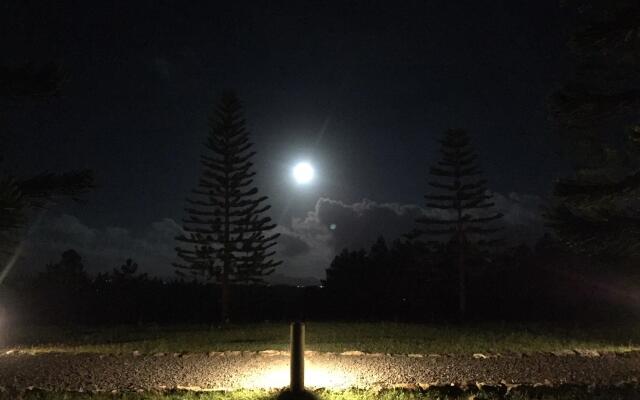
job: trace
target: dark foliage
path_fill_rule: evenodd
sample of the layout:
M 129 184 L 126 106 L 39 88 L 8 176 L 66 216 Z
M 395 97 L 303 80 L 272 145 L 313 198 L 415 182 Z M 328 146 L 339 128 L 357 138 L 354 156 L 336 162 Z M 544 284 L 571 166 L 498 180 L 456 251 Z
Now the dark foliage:
M 412 306 L 424 304 L 425 288 L 429 286 L 434 290 L 428 295 L 434 295 L 445 301 L 442 284 L 445 280 L 445 270 L 428 256 L 426 246 L 396 240 L 389 249 L 381 236 L 368 252 L 363 249 L 352 251 L 345 249 L 334 259 L 326 272 L 325 289 L 333 301 L 337 301 L 332 308 L 338 313 L 336 317 L 346 318 L 351 314 L 360 318 L 373 319 L 384 315 L 390 318 L 405 318 L 413 313 L 417 319 L 435 317 L 433 307 L 420 309 Z
M 93 172 L 89 170 L 81 170 L 61 173 L 42 173 L 32 177 L 19 179 L 15 183 L 30 207 L 41 207 L 58 198 L 70 198 L 77 201 L 90 190 L 94 188 L 94 183 Z
M 15 180 L 7 176 L 0 178 L 0 232 L 4 234 L 5 233 L 20 228 L 24 224 L 26 217 L 24 213 L 26 206 L 25 202 L 23 200 L 24 196 Z
M 544 235 L 533 248 L 523 245 L 503 249 L 489 258 L 479 255 L 468 258 L 469 280 L 467 320 L 486 321 L 506 320 L 515 321 L 589 321 L 630 318 L 638 312 L 633 308 L 635 294 L 626 292 L 616 285 L 610 270 L 600 262 L 569 252 L 550 236 Z M 423 244 L 399 241 L 395 241 L 389 250 L 379 251 L 384 242 L 380 239 L 370 250 L 344 251 L 335 258 L 327 272 L 324 293 L 335 318 L 350 319 L 355 318 L 418 321 L 458 321 L 457 276 L 455 266 L 455 248 L 445 245 L 426 248 Z M 632 278 L 627 274 L 622 276 L 627 281 Z
M 557 181 L 554 192 L 555 204 L 546 212 L 550 224 L 564 243 L 576 252 L 598 256 L 617 257 L 640 256 L 640 210 L 636 205 L 640 190 L 640 130 L 638 108 L 640 104 L 640 78 L 637 72 L 640 65 L 640 3 L 633 0 L 580 0 L 569 2 L 569 7 L 575 12 L 576 22 L 569 41 L 576 67 L 571 77 L 551 98 L 550 105 L 561 135 L 567 144 L 567 153 L 575 164 L 575 176 Z
M 264 276 L 269 275 L 279 263 L 272 259 L 278 234 L 269 233 L 275 226 L 264 213 L 271 207 L 265 204 L 267 197 L 258 195 L 258 189 L 252 184 L 255 174 L 251 160 L 254 155 L 239 100 L 233 93 L 225 93 L 210 117 L 210 130 L 205 145 L 207 152 L 201 156 L 202 172 L 197 188 L 192 191 L 193 197 L 187 199 L 186 217 L 184 221 L 184 234 L 176 238 L 181 244 L 175 249 L 183 262 L 175 265 L 179 271 L 186 271 L 220 284 L 222 292 L 221 297 L 222 320 L 228 320 L 228 289 L 231 284 L 262 283 Z
M 40 273 L 35 279 L 35 288 L 40 293 L 41 299 L 50 299 L 40 303 L 42 313 L 56 318 L 72 320 L 78 319 L 89 311 L 89 304 L 80 300 L 87 298 L 90 289 L 91 281 L 86 272 L 80 255 L 74 250 L 70 249 L 63 253 L 61 259 L 58 263 L 47 265 L 44 272 Z
M 634 0 L 568 0 L 566 6 L 575 15 L 575 25 L 570 35 L 568 45 L 576 62 L 576 68 L 570 79 L 551 97 L 551 108 L 563 129 L 575 129 L 574 134 L 585 139 L 582 144 L 587 145 L 590 137 L 601 137 L 607 133 L 602 124 L 604 120 L 634 111 L 640 103 L 640 80 L 635 72 L 640 64 L 640 4 Z
M 296 319 L 319 320 L 385 320 L 427 322 L 457 322 L 456 274 L 449 247 L 443 246 L 427 249 L 419 244 L 396 240 L 388 247 L 381 237 L 369 250 L 343 251 L 332 263 L 322 287 L 307 287 L 252 285 L 232 285 L 230 306 L 235 322 L 288 321 Z M 48 265 L 43 272 L 32 278 L 10 277 L 0 293 L 0 301 L 17 324 L 154 324 L 219 323 L 221 314 L 219 285 L 195 280 L 164 280 L 137 273 L 136 263 L 130 260 L 118 269 L 91 278 L 86 274 L 80 255 L 69 249 L 58 263 Z M 482 257 L 470 259 L 468 321 L 595 321 L 637 318 L 634 293 L 629 294 L 611 282 L 611 272 L 605 268 L 608 280 L 601 279 L 602 266 L 594 261 L 565 251 L 551 237 L 543 237 L 533 249 L 523 245 L 501 251 L 490 260 Z M 627 274 L 623 277 L 627 281 L 632 278 Z
M 58 93 L 66 79 L 66 74 L 60 66 L 54 63 L 36 65 L 33 63 L 26 63 L 18 65 L 0 65 L 0 98 L 10 99 L 48 97 Z
M 130 259 L 110 273 L 102 273 L 92 278 L 87 275 L 81 257 L 73 249 L 63 253 L 61 262 L 47 265 L 44 271 L 34 277 L 14 276 L 6 281 L 0 294 L 0 301 L 9 312 L 16 323 L 31 324 L 53 324 L 57 325 L 132 324 L 152 323 L 167 324 L 194 323 L 218 323 L 222 314 L 219 305 L 220 285 L 194 280 L 189 281 L 182 279 L 164 280 L 137 273 L 137 263 Z M 230 310 L 236 322 L 251 321 L 284 320 L 305 316 L 305 311 L 315 316 L 323 314 L 307 299 L 319 299 L 320 288 L 301 288 L 281 286 L 251 285 L 233 284 L 231 292 Z M 318 307 L 325 302 L 318 300 L 314 305 Z

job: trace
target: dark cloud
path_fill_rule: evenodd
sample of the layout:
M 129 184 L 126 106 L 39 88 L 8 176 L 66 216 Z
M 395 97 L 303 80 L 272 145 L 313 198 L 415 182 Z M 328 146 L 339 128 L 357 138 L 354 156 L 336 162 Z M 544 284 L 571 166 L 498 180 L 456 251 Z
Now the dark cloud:
M 496 209 L 503 213 L 502 223 L 505 229 L 503 236 L 508 244 L 513 245 L 521 243 L 525 243 L 532 245 L 544 234 L 545 230 L 544 221 L 542 215 L 542 210 L 546 202 L 542 197 L 535 195 L 512 193 L 505 195 L 498 193 L 494 193 L 494 201 L 496 205 Z
M 277 248 L 278 258 L 284 261 L 273 279 L 283 282 L 290 278 L 301 280 L 307 278 L 319 279 L 324 278 L 324 272 L 336 254 L 344 248 L 368 248 L 378 236 L 384 236 L 389 242 L 414 229 L 416 217 L 431 213 L 415 204 L 381 203 L 366 199 L 350 204 L 327 198 L 319 198 L 312 211 L 302 218 L 294 218 L 289 226 L 279 225 L 275 231 L 281 234 Z M 162 276 L 173 276 L 174 272 L 171 262 L 175 261 L 175 236 L 182 230 L 174 220 L 166 218 L 153 223 L 141 232 L 135 233 L 121 227 L 92 228 L 73 216 L 64 215 L 45 217 L 30 233 L 25 241 L 23 255 L 17 268 L 33 270 L 42 269 L 47 262 L 58 260 L 62 251 L 72 247 L 82 255 L 88 270 L 93 273 L 112 269 L 122 264 L 126 258 L 133 258 L 139 263 L 142 272 Z M 503 213 L 504 238 L 532 243 L 543 234 L 544 228 L 540 210 L 544 200 L 537 196 L 512 193 L 506 195 L 494 193 L 496 208 Z
M 90 227 L 74 216 L 63 214 L 63 215 L 43 217 L 30 231 L 23 244 L 23 252 L 16 268 L 31 271 L 41 270 L 46 263 L 58 261 L 63 250 L 73 248 L 82 256 L 87 271 L 93 273 L 110 270 L 119 266 L 128 258 L 132 258 L 140 265 L 140 271 L 159 276 L 173 276 L 173 268 L 170 263 L 175 260 L 175 236 L 182 230 L 174 220 L 167 218 L 153 223 L 143 231 L 135 234 L 128 230 L 120 227 L 107 227 L 100 229 Z
M 289 227 L 279 225 L 276 229 L 285 240 L 278 243 L 278 255 L 284 262 L 278 269 L 276 276 L 286 276 L 301 279 L 311 277 L 317 279 L 323 277 L 324 271 L 333 258 L 335 253 L 333 249 L 329 244 L 331 236 L 320 227 L 307 226 L 308 229 L 299 229 L 293 226 Z M 288 245 L 293 245 L 291 249 Z M 286 253 L 291 254 L 286 257 Z M 281 281 L 281 279 L 276 279 L 276 281 Z
M 356 248 L 368 245 L 379 236 L 383 235 L 388 238 L 397 238 L 407 233 L 413 228 L 415 219 L 424 214 L 423 210 L 418 206 L 410 204 L 386 203 L 380 203 L 367 199 L 351 204 L 346 204 L 340 201 L 321 197 L 316 204 L 314 211 L 310 212 L 304 220 L 294 221 L 294 228 L 309 231 L 321 231 L 329 236 L 335 251 L 345 248 Z
M 289 233 L 283 232 L 278 239 L 278 252 L 280 256 L 285 258 L 292 257 L 303 254 L 307 253 L 310 249 L 309 244 L 297 236 L 293 235 Z
M 369 247 L 378 236 L 383 236 L 389 241 L 395 240 L 415 228 L 415 219 L 422 215 L 443 214 L 438 210 L 427 210 L 414 204 L 380 203 L 366 199 L 350 204 L 327 198 L 320 198 L 316 203 L 314 210 L 307 213 L 306 217 L 293 219 L 290 227 L 278 227 L 279 230 L 306 242 L 309 250 L 305 253 L 299 253 L 294 257 L 285 259 L 284 273 L 288 275 L 324 277 L 324 272 L 337 252 L 345 248 L 357 249 Z M 503 235 L 509 245 L 524 242 L 531 244 L 541 236 L 544 231 L 544 226 L 540 211 L 544 201 L 540 196 L 513 193 L 507 194 L 493 193 L 497 210 L 504 214 L 502 221 L 504 228 Z

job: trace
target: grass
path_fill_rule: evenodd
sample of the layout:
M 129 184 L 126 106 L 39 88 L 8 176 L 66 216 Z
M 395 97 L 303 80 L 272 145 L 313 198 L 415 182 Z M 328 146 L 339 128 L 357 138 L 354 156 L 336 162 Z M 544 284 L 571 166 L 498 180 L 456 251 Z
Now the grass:
M 507 394 L 499 392 L 457 392 L 450 390 L 411 391 L 403 390 L 389 390 L 380 392 L 368 390 L 324 391 L 315 392 L 312 397 L 318 400 L 432 400 L 440 399 L 459 400 L 475 399 L 480 400 L 576 400 L 610 400 L 637 399 L 640 393 L 637 387 L 608 388 L 593 389 L 572 387 L 556 389 L 532 390 Z M 49 392 L 33 390 L 17 394 L 12 393 L 10 398 L 14 400 L 278 400 L 278 392 L 262 391 L 205 392 L 187 392 L 181 391 L 158 393 L 149 392 L 145 393 L 94 394 L 88 393 L 58 392 Z M 6 398 L 0 393 L 0 399 Z
M 396 354 L 419 353 L 444 353 L 465 354 L 489 352 L 519 352 L 523 353 L 556 351 L 567 349 L 585 349 L 621 352 L 640 349 L 640 324 L 630 325 L 602 325 L 598 327 L 561 327 L 553 325 L 529 324 L 434 325 L 391 323 L 311 323 L 307 324 L 307 350 L 339 352 L 353 350 Z M 233 325 L 221 328 L 203 326 L 143 327 L 126 326 L 99 328 L 20 328 L 8 333 L 3 350 L 16 349 L 32 352 L 64 352 L 129 353 L 137 350 L 143 353 L 200 352 L 233 350 L 254 351 L 269 349 L 288 350 L 288 325 L 283 323 L 264 323 L 248 325 Z

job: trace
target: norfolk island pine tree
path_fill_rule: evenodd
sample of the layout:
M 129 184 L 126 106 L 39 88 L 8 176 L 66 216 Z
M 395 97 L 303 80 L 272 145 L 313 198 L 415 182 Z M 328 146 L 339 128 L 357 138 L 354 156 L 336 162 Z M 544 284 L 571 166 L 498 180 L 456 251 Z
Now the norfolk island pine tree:
M 223 323 L 229 322 L 229 291 L 232 284 L 258 284 L 264 282 L 264 277 L 272 273 L 282 261 L 274 261 L 276 240 L 280 234 L 270 233 L 275 226 L 265 213 L 270 207 L 267 203 L 268 196 L 258 196 L 258 189 L 252 184 L 255 174 L 251 160 L 256 153 L 250 140 L 240 101 L 233 92 L 225 92 L 209 118 L 209 131 L 205 145 L 205 151 L 200 160 L 202 170 L 198 184 L 187 199 L 186 216 L 183 220 L 184 233 L 175 238 L 180 244 L 176 247 L 177 255 L 183 261 L 173 264 L 180 273 L 185 272 L 208 279 L 220 285 L 220 318 Z
M 435 190 L 425 196 L 427 210 L 431 211 L 430 215 L 415 220 L 420 226 L 407 236 L 415 239 L 424 236 L 433 237 L 444 237 L 452 246 L 456 254 L 456 264 L 458 271 L 458 309 L 460 320 L 465 318 L 467 306 L 467 275 L 465 256 L 471 248 L 479 248 L 498 244 L 500 240 L 491 237 L 500 229 L 491 224 L 502 217 L 501 213 L 493 211 L 495 205 L 492 201 L 492 195 L 486 188 L 487 180 L 481 177 L 482 173 L 477 163 L 477 156 L 472 147 L 467 133 L 461 129 L 448 129 L 440 141 L 442 158 L 430 170 L 430 175 L 434 178 L 427 182 Z M 432 244 L 438 241 L 431 239 Z

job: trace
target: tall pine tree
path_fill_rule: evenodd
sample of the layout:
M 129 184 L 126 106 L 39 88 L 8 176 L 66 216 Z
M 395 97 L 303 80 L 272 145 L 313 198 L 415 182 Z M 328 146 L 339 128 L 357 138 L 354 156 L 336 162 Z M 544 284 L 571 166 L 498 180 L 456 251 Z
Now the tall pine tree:
M 263 277 L 271 273 L 282 262 L 272 260 L 278 234 L 269 233 L 275 226 L 269 217 L 263 214 L 271 207 L 265 204 L 268 197 L 258 195 L 258 189 L 252 184 L 255 174 L 251 160 L 254 155 L 240 102 L 234 93 L 225 92 L 209 119 L 210 130 L 205 144 L 206 152 L 201 157 L 202 171 L 197 188 L 192 191 L 192 196 L 187 199 L 186 217 L 183 221 L 184 234 L 176 238 L 181 244 L 175 249 L 182 262 L 173 265 L 179 270 L 202 276 L 219 284 L 221 288 L 220 306 L 221 320 L 226 323 L 229 319 L 229 291 L 232 284 L 263 283 Z
M 427 209 L 431 211 L 430 215 L 416 220 L 420 227 L 414 231 L 414 237 L 426 236 L 435 237 L 444 237 L 452 246 L 455 252 L 458 271 L 458 303 L 460 318 L 464 319 L 466 312 L 467 294 L 467 275 L 465 257 L 471 250 L 498 243 L 498 239 L 491 239 L 492 234 L 498 231 L 491 223 L 503 216 L 493 210 L 495 204 L 491 201 L 492 196 L 485 187 L 487 181 L 481 177 L 481 171 L 477 164 L 477 156 L 471 146 L 469 138 L 465 131 L 460 129 L 450 129 L 445 132 L 444 138 L 440 140 L 442 159 L 434 166 L 430 168 L 430 173 L 434 178 L 427 183 L 436 190 L 432 193 L 425 195 Z

